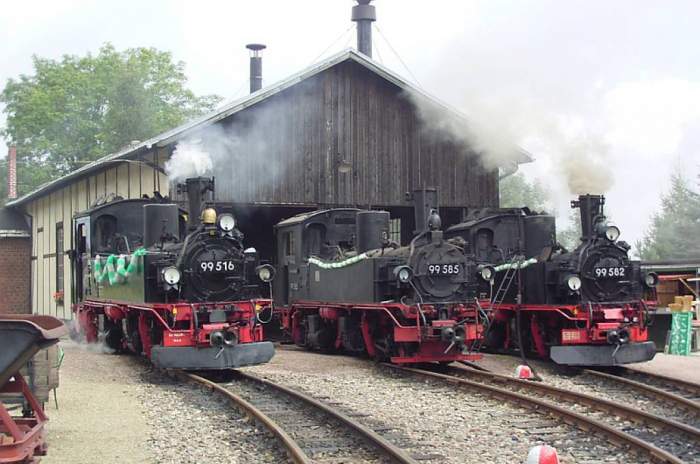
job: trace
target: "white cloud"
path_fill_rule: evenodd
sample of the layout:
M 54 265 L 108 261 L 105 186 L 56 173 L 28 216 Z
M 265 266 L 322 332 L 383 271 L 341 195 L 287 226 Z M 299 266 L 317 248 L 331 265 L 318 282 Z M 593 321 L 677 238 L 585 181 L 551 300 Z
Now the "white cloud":
M 624 151 L 629 151 L 646 158 L 678 155 L 678 151 L 689 127 L 700 118 L 700 82 L 669 78 L 669 79 L 624 82 L 617 85 L 604 96 L 604 115 L 609 128 L 607 138 L 610 144 Z

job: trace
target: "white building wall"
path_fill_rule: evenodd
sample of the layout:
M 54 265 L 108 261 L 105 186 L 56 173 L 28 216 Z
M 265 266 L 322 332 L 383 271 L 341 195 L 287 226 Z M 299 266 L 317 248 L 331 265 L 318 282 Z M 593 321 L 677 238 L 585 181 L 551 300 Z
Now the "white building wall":
M 151 196 L 158 185 L 162 195 L 168 195 L 169 185 L 167 176 L 142 163 L 124 162 L 119 164 L 113 163 L 106 169 L 74 181 L 58 190 L 32 200 L 23 206 L 32 219 L 32 305 L 34 313 L 51 315 L 64 319 L 72 319 L 71 303 L 73 299 L 72 290 L 72 271 L 68 253 L 73 247 L 73 234 L 72 217 L 77 213 L 85 210 L 100 196 L 114 194 L 127 198 L 139 198 L 145 194 Z M 63 304 L 57 304 L 53 297 L 56 287 L 56 262 L 57 258 L 56 241 L 56 224 L 63 222 L 63 252 L 64 274 L 63 282 L 64 296 Z M 153 162 L 158 158 L 151 154 L 144 158 L 149 162 Z M 161 153 L 161 168 L 167 156 Z

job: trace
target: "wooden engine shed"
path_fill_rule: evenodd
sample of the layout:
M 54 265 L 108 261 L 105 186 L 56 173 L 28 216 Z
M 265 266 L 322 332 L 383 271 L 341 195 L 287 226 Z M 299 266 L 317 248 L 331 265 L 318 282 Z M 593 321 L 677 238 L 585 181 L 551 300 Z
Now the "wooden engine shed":
M 498 206 L 498 168 L 485 169 L 478 156 L 449 132 L 431 129 L 433 121 L 421 117 L 426 114 L 445 119 L 463 118 L 456 112 L 427 95 L 391 71 L 355 50 L 347 49 L 274 85 L 265 87 L 206 116 L 105 157 L 7 204 L 32 218 L 32 312 L 71 318 L 70 304 L 75 301 L 73 275 L 68 254 L 75 246 L 75 232 L 70 221 L 77 212 L 115 197 L 136 198 L 156 192 L 183 201 L 165 170 L 193 145 L 211 155 L 216 183 L 215 203 L 234 210 L 249 245 L 257 248 L 264 259 L 273 257 L 272 226 L 280 220 L 304 211 L 339 206 L 388 209 L 392 218 L 392 238 L 406 240 L 415 228 L 411 204 L 405 194 L 421 187 L 437 187 L 444 224 L 460 220 L 463 208 Z M 527 154 L 521 153 L 520 161 L 527 161 Z

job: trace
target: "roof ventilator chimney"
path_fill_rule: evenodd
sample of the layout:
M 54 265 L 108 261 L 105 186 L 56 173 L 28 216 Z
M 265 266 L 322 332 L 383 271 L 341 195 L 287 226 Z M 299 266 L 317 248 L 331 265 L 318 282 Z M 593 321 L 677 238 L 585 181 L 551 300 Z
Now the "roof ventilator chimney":
M 372 0 L 356 0 L 358 4 L 352 7 L 352 21 L 357 22 L 357 47 L 358 51 L 371 58 L 372 56 L 372 22 L 376 21 L 376 8 L 370 4 Z
M 250 52 L 250 93 L 254 93 L 262 88 L 262 58 L 261 53 L 267 46 L 263 44 L 252 43 L 245 46 Z
M 13 199 L 17 198 L 17 163 L 16 146 L 9 146 L 8 158 L 7 181 L 7 193 L 8 199 Z

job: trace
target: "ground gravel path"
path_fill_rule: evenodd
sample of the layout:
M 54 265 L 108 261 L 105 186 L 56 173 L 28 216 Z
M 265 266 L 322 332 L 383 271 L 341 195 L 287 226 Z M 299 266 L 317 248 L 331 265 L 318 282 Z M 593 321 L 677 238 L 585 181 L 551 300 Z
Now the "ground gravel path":
M 154 370 L 145 362 L 133 356 L 104 354 L 97 348 L 66 341 L 61 342 L 66 354 L 61 370 L 61 385 L 58 391 L 59 411 L 51 404 L 46 406 L 49 417 L 49 454 L 42 459 L 42 463 L 49 464 L 201 463 L 273 463 L 286 462 L 286 458 L 276 440 L 263 429 L 209 391 L 171 379 Z
M 59 410 L 51 400 L 45 407 L 50 420 L 48 424 L 48 455 L 41 460 L 42 464 L 68 464 L 91 463 L 110 464 L 155 462 L 148 443 L 148 427 L 139 398 L 142 387 L 139 375 L 139 369 L 129 357 L 103 354 L 97 346 L 80 345 L 68 340 L 60 343 L 66 354 L 60 370 L 60 386 L 57 392 Z

